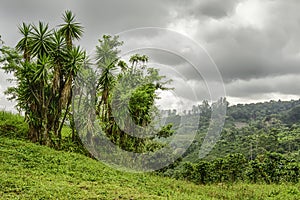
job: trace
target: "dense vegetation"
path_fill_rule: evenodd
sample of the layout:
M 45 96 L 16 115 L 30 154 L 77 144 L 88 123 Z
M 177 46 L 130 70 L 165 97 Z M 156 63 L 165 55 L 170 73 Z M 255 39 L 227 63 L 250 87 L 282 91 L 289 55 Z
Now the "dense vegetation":
M 244 105 L 240 104 L 231 107 L 224 97 L 211 104 L 206 101 L 180 113 L 175 110 L 160 111 L 155 105 L 155 100 L 159 98 L 157 91 L 171 90 L 166 85 L 172 82 L 159 74 L 159 70 L 148 66 L 148 56 L 133 54 L 127 62 L 119 58 L 119 47 L 124 43 L 116 36 L 104 35 L 96 46 L 96 55 L 91 59 L 81 47 L 75 45 L 75 40 L 79 40 L 83 33 L 83 28 L 70 11 L 66 11 L 63 16 L 64 23 L 53 29 L 49 29 L 48 25 L 41 22 L 37 25 L 24 23 L 18 28 L 23 37 L 14 48 L 1 45 L 0 56 L 1 68 L 7 73 L 13 73 L 15 85 L 7 89 L 6 94 L 17 102 L 16 108 L 25 117 L 4 112 L 0 112 L 0 168 L 1 172 L 0 187 L 0 198 L 33 198 L 35 194 L 40 198 L 64 198 L 62 196 L 78 198 L 105 198 L 123 199 L 173 197 L 185 199 L 209 199 L 232 198 L 237 199 L 293 198 L 299 195 L 300 161 L 300 101 L 273 101 L 262 103 Z M 196 126 L 196 135 L 191 145 L 177 161 L 155 173 L 161 177 L 147 174 L 141 175 L 131 175 L 112 170 L 84 155 L 94 158 L 116 155 L 109 151 L 105 154 L 100 148 L 106 148 L 104 137 L 122 150 L 139 154 L 152 153 L 166 146 L 179 128 L 181 141 L 174 145 L 177 152 L 183 151 L 189 132 Z M 213 145 L 212 151 L 202 159 L 199 154 L 208 132 L 216 130 L 223 125 L 226 108 L 227 108 L 226 121 L 219 137 L 215 135 L 210 140 L 217 143 L 207 143 L 205 148 L 209 149 Z M 155 124 L 155 117 L 165 120 L 164 126 L 157 128 Z M 136 158 L 134 163 L 123 162 L 133 165 L 146 164 L 145 160 Z M 48 147 L 60 150 L 79 153 L 83 155 L 52 151 Z M 201 184 L 221 184 L 217 186 L 197 186 L 192 183 Z M 17 139 L 27 140 L 47 147 L 42 147 Z M 167 155 L 171 161 L 175 156 L 173 151 Z M 44 185 L 55 182 L 48 191 Z M 95 130 L 98 126 L 103 130 L 102 135 Z M 183 118 L 187 126 L 182 126 L 181 122 Z M 245 190 L 243 194 L 238 195 L 237 191 Z M 272 184 L 266 187 L 258 184 Z M 169 177 L 183 180 L 175 181 Z M 160 162 L 154 159 L 148 162 Z M 281 186 L 284 182 L 288 187 Z
M 243 105 L 237 105 L 228 107 L 226 122 L 220 138 L 208 156 L 203 159 L 199 159 L 199 151 L 204 138 L 207 133 L 211 113 L 210 106 L 205 102 L 201 105 L 193 107 L 193 110 L 186 112 L 191 121 L 201 113 L 199 126 L 199 130 L 192 144 L 185 153 L 181 161 L 161 171 L 165 175 L 183 179 L 187 179 L 199 183 L 234 182 L 240 181 L 270 183 L 299 182 L 300 174 L 300 162 L 299 158 L 300 148 L 300 121 L 298 109 L 299 109 L 300 100 L 294 101 L 280 102 L 273 101 L 262 103 Z M 171 122 L 176 123 L 175 112 L 169 117 Z

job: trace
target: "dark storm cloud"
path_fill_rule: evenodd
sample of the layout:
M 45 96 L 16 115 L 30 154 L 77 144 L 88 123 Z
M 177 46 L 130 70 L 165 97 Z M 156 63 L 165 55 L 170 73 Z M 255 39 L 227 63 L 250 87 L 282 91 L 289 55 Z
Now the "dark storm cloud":
M 62 23 L 61 16 L 65 9 L 71 9 L 85 28 L 85 33 L 80 43 L 91 53 L 101 35 L 121 33 L 129 29 L 144 27 L 158 27 L 169 28 L 187 35 L 204 47 L 217 65 L 224 81 L 228 96 L 245 98 L 252 96 L 259 98 L 264 93 L 278 93 L 284 95 L 296 95 L 300 93 L 294 82 L 300 73 L 300 16 L 299 12 L 300 4 L 298 0 L 285 1 L 281 0 L 200 0 L 181 1 L 169 0 L 164 1 L 158 0 L 151 1 L 147 0 L 88 0 L 84 1 L 74 0 L 55 0 L 51 1 L 31 0 L 22 1 L 12 0 L 1 0 L 0 13 L 0 34 L 7 45 L 14 46 L 20 37 L 17 30 L 17 25 L 23 22 L 36 22 L 40 20 L 47 22 L 52 26 Z M 152 63 L 160 63 L 172 66 L 189 81 L 188 85 L 195 88 L 206 97 L 207 90 L 203 86 L 203 81 L 211 83 L 218 82 L 211 70 L 213 66 L 205 53 L 197 54 L 198 61 L 192 67 L 185 58 L 195 57 L 196 48 L 184 47 L 184 42 L 175 42 L 171 36 L 167 35 L 163 36 L 149 32 L 144 32 L 142 36 L 133 34 L 130 38 L 126 37 L 125 43 L 132 43 L 144 47 L 151 43 L 164 44 L 169 50 L 181 48 L 180 56 L 161 50 L 144 50 L 145 54 L 148 54 Z M 181 88 L 177 81 L 178 87 L 183 96 L 188 96 L 188 91 Z M 0 79 L 1 89 L 5 88 L 8 84 Z M 199 68 L 204 76 L 200 76 L 195 70 L 195 66 Z M 175 78 L 180 77 L 174 74 Z
M 171 19 L 169 15 L 169 6 L 172 1 L 164 1 L 162 2 L 158 0 L 151 1 L 145 0 L 134 1 L 104 0 L 87 0 L 89 1 L 69 0 L 64 1 L 58 0 L 49 1 L 31 0 L 26 1 L 6 0 L 2 0 L 0 10 L 0 27 L 6 27 L 7 31 L 1 29 L 3 40 L 12 45 L 16 43 L 14 40 L 19 37 L 16 26 L 24 21 L 27 22 L 36 22 L 40 21 L 48 22 L 52 25 L 56 25 L 61 23 L 61 16 L 64 11 L 68 9 L 72 10 L 77 15 L 77 19 L 85 26 L 85 34 L 82 40 L 83 45 L 90 50 L 92 50 L 96 44 L 98 39 L 104 34 L 116 34 L 125 30 L 140 27 L 152 26 L 159 27 L 164 27 Z
M 68 7 L 68 0 L 64 1 L 60 1 L 56 0 L 52 1 L 46 1 L 28 0 L 24 1 L 10 0 L 1 0 L 0 13 L 0 34 L 2 35 L 2 39 L 7 43 L 5 44 L 13 46 L 17 43 L 17 41 L 20 37 L 17 27 L 19 25 L 23 22 L 30 23 L 37 23 L 38 21 L 42 21 L 50 24 L 51 25 L 55 25 L 61 23 L 61 15 Z
M 252 78 L 259 78 L 269 76 L 289 74 L 299 74 L 300 72 L 299 66 L 300 60 L 297 49 L 288 49 L 294 47 L 289 47 L 289 45 L 295 45 L 290 43 L 299 43 L 299 41 L 292 41 L 296 39 L 289 33 L 289 29 L 282 29 L 278 27 L 277 29 L 273 29 L 263 31 L 261 30 L 256 30 L 252 28 L 244 28 L 232 31 L 229 33 L 224 33 L 229 37 L 219 37 L 219 39 L 211 39 L 211 42 L 207 45 L 223 76 L 223 79 L 227 82 L 238 79 L 248 80 Z M 286 34 L 279 33 L 281 32 L 286 32 Z M 300 34 L 300 30 L 296 31 Z
M 259 78 L 269 76 L 300 73 L 299 66 L 300 62 L 299 51 L 300 42 L 299 38 L 300 30 L 300 15 L 299 13 L 300 5 L 299 1 L 294 0 L 288 1 L 279 1 L 263 0 L 265 1 L 251 0 L 223 1 L 212 0 L 214 1 L 196 1 L 187 8 L 181 10 L 178 21 L 171 24 L 170 28 L 190 34 L 206 48 L 218 66 L 226 83 L 239 79 L 246 80 L 254 78 Z M 209 15 L 210 18 L 203 18 L 203 9 L 206 12 L 214 13 L 214 15 Z
M 196 17 L 202 17 L 204 16 L 213 18 L 217 19 L 225 17 L 231 15 L 235 8 L 237 3 L 241 1 L 242 0 L 225 0 L 227 1 L 221 0 L 208 0 L 210 1 L 202 0 L 195 0 L 191 7 L 188 9 L 188 13 L 193 16 Z
M 170 65 L 186 78 L 190 80 L 200 80 L 204 79 L 206 81 L 214 80 L 215 81 L 221 81 L 219 75 L 218 71 L 215 65 L 205 49 L 200 46 L 197 42 L 183 35 L 173 31 L 166 29 L 161 29 L 145 28 L 143 29 L 139 29 L 127 32 L 120 35 L 120 39 L 126 41 L 121 48 L 122 53 L 130 52 L 131 54 L 138 53 L 144 53 L 150 56 L 150 62 L 159 63 L 166 65 Z M 132 52 L 135 48 L 137 51 Z
M 262 95 L 270 93 L 279 93 L 279 92 L 284 95 L 299 95 L 300 89 L 300 84 L 298 84 L 298 83 L 300 79 L 300 75 L 284 75 L 282 76 L 277 76 L 265 78 L 256 79 L 252 79 L 248 81 L 242 80 L 238 80 L 231 83 L 227 85 L 227 91 L 231 96 L 236 97 L 242 97 L 249 96 Z
M 72 10 L 80 17 L 82 22 L 86 28 L 86 33 L 82 40 L 82 41 L 90 51 L 93 49 L 103 34 L 117 34 L 124 31 L 135 28 L 152 26 L 155 27 L 165 27 L 171 19 L 169 13 L 169 1 L 161 1 L 157 0 L 151 1 L 146 0 L 132 1 L 107 0 L 105 1 L 91 0 L 87 2 L 85 1 L 78 1 L 72 4 Z
M 273 94 L 275 93 L 287 96 L 300 94 L 300 88 L 293 86 L 296 84 L 295 78 L 291 78 L 292 75 L 299 77 L 300 71 L 300 41 L 299 37 L 300 33 L 300 2 L 295 0 L 287 1 L 276 1 L 266 0 L 262 1 L 254 0 L 242 0 L 233 5 L 233 9 L 225 10 L 217 15 L 204 18 L 200 8 L 197 14 L 191 15 L 187 8 L 186 14 L 181 13 L 181 16 L 190 16 L 187 18 L 183 18 L 173 23 L 170 27 L 187 34 L 192 33 L 193 38 L 203 44 L 216 63 L 222 75 L 229 96 L 241 97 L 246 98 L 252 96 L 259 99 L 265 94 Z M 196 4 L 201 7 L 201 3 Z M 206 4 L 211 1 L 205 1 Z

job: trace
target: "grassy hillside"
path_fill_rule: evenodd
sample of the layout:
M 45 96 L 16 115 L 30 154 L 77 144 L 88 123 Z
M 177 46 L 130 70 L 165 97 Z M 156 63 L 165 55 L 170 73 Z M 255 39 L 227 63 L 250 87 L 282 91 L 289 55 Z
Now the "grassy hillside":
M 148 174 L 133 174 L 117 171 L 108 167 L 97 161 L 91 159 L 79 154 L 56 151 L 52 149 L 23 141 L 0 137 L 0 199 L 297 199 L 300 194 L 300 185 L 250 185 L 246 184 L 224 185 L 225 184 L 203 186 Z

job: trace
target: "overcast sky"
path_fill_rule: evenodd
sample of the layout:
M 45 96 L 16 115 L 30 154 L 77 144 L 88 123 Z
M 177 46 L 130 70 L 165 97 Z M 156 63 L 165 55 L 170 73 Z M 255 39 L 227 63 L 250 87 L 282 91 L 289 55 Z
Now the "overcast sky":
M 220 73 L 225 87 L 227 98 L 231 104 L 263 101 L 272 99 L 279 100 L 300 99 L 300 2 L 296 0 L 167 0 L 64 0 L 0 0 L 0 34 L 6 45 L 14 46 L 21 37 L 16 27 L 24 21 L 35 23 L 39 21 L 49 22 L 50 27 L 61 23 L 61 14 L 68 9 L 72 10 L 85 28 L 85 33 L 80 43 L 91 53 L 99 38 L 104 34 L 117 34 L 128 30 L 145 27 L 154 27 L 165 28 L 186 35 L 186 42 L 193 40 L 199 44 L 203 50 L 200 56 L 195 54 L 196 51 L 182 51 L 182 55 L 175 56 L 170 53 L 173 49 L 184 48 L 183 44 L 176 43 L 174 37 L 178 36 L 175 32 L 172 37 L 168 34 L 157 35 L 149 34 L 138 34 L 133 37 L 143 49 L 150 42 L 158 44 L 167 43 L 170 51 L 163 53 L 156 49 L 149 52 L 151 60 L 155 65 L 160 63 L 164 66 L 162 70 L 167 74 L 167 69 L 174 72 L 172 78 L 176 80 L 174 84 L 179 88 L 181 83 L 195 91 L 200 99 L 208 98 L 214 91 L 207 90 L 207 82 L 220 82 L 213 76 L 199 76 L 194 73 L 195 67 L 184 58 L 190 55 L 201 58 L 203 62 L 193 63 L 202 70 L 216 65 Z M 1 107 L 6 109 L 10 107 L 2 92 L 10 84 L 4 81 L 7 76 L 0 72 L 0 97 Z M 178 95 L 187 101 L 192 100 L 188 91 L 183 85 Z M 127 40 L 133 39 L 127 36 L 123 38 Z M 206 63 L 212 58 L 211 64 Z

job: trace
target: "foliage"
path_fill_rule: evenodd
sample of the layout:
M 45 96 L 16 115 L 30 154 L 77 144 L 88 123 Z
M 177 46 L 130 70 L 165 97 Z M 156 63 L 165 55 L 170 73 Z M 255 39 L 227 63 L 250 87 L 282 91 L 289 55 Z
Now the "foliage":
M 96 71 L 89 68 L 85 69 L 87 74 L 81 73 L 82 76 L 92 77 L 93 80 L 87 88 L 94 88 L 95 91 L 90 92 L 95 100 L 95 104 L 96 116 L 92 117 L 88 120 L 79 120 L 81 129 L 86 131 L 86 134 L 82 134 L 83 140 L 88 144 L 92 144 L 93 140 L 102 141 L 97 134 L 92 135 L 92 129 L 95 123 L 99 123 L 106 136 L 116 145 L 120 147 L 124 150 L 135 152 L 147 152 L 152 151 L 163 146 L 153 139 L 163 137 L 168 137 L 173 134 L 172 125 L 168 124 L 160 130 L 155 128 L 155 117 L 159 116 L 158 109 L 154 106 L 155 100 L 159 98 L 157 94 L 157 90 L 168 90 L 165 86 L 170 80 L 165 81 L 163 76 L 159 76 L 159 70 L 147 66 L 148 56 L 136 54 L 130 57 L 129 64 L 122 60 L 118 56 L 119 52 L 119 48 L 123 43 L 118 40 L 118 36 L 113 36 L 104 35 L 96 48 L 96 59 L 97 67 Z M 81 91 L 75 96 L 76 101 L 75 105 L 81 106 L 78 104 L 86 101 L 81 95 L 86 91 Z M 81 112 L 85 112 L 89 108 L 84 108 Z M 81 90 L 80 85 L 77 90 Z M 91 117 L 93 114 L 91 110 Z

